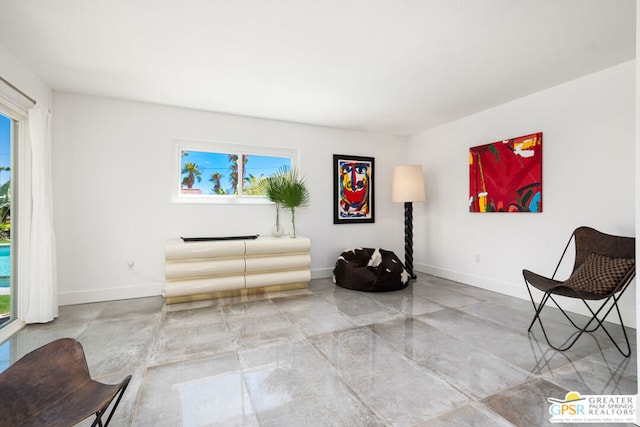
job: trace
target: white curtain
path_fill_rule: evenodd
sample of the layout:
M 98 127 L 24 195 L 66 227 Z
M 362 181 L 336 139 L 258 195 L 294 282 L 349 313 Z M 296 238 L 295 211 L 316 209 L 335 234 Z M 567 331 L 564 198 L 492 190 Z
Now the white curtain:
M 58 316 L 56 255 L 53 216 L 52 170 L 51 165 L 51 114 L 49 110 L 40 106 L 36 106 L 28 110 L 28 134 L 31 162 L 30 182 L 25 183 L 31 187 L 20 194 L 31 195 L 29 214 L 25 218 L 27 224 L 19 224 L 19 227 L 30 227 L 25 235 L 27 242 L 18 241 L 18 245 L 25 249 L 19 252 L 25 259 L 17 260 L 24 268 L 19 269 L 22 273 L 18 278 L 18 318 L 27 323 L 42 323 L 51 321 Z

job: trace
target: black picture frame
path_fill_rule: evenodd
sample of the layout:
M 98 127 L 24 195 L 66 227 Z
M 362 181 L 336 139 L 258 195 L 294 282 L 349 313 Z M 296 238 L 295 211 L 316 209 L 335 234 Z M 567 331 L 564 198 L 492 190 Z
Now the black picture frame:
M 334 190 L 333 192 L 334 224 L 375 223 L 375 159 L 372 157 L 338 154 L 333 154 L 333 180 Z M 345 164 L 351 164 L 356 167 L 364 167 L 366 170 L 351 169 L 352 177 L 357 179 L 356 175 L 364 175 L 365 180 L 358 180 L 358 184 L 362 187 L 348 194 L 344 192 Z M 356 194 L 362 191 L 366 192 L 364 195 Z M 361 211 L 366 209 L 366 213 Z M 351 201 L 347 200 L 351 197 Z

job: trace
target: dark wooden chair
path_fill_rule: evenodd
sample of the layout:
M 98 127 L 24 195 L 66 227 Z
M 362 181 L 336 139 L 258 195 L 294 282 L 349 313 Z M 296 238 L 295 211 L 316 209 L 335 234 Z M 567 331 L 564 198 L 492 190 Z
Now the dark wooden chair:
M 579 227 L 573 232 L 551 277 L 547 278 L 525 269 L 523 275 L 535 312 L 534 317 L 528 329 L 530 332 L 534 322 L 538 321 L 548 344 L 556 350 L 565 351 L 572 347 L 582 334 L 594 332 L 601 328 L 623 356 L 628 357 L 632 352 L 618 305 L 619 300 L 635 276 L 635 238 L 605 234 L 589 227 Z M 559 346 L 553 345 L 550 341 L 540 315 L 544 307 L 550 300 L 578 331 Z M 592 316 L 584 326 L 578 326 L 565 310 L 561 306 L 559 296 L 582 300 Z M 605 326 L 603 322 L 615 307 L 626 344 L 626 350 L 622 349 Z M 573 239 L 575 246 L 575 257 L 573 270 L 569 278 L 564 281 L 555 280 L 555 276 Z M 531 286 L 543 292 L 540 303 L 536 306 Z M 590 301 L 598 309 L 594 309 L 586 301 Z
M 107 427 L 131 379 L 131 374 L 118 384 L 112 385 L 104 384 L 91 379 L 83 349 L 79 342 L 70 338 L 65 338 L 54 341 L 27 354 L 0 374 L 0 424 L 4 426 L 72 426 L 93 415 L 97 416 L 92 425 Z M 113 406 L 104 425 L 102 419 L 113 400 Z

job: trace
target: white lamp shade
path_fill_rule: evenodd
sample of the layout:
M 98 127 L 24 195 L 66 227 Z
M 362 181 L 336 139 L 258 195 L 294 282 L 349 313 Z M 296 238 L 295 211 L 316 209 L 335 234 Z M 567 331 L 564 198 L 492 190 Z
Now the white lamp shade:
M 418 165 L 405 165 L 395 167 L 393 171 L 392 190 L 392 202 L 421 202 L 426 200 L 425 193 L 423 171 L 422 166 Z

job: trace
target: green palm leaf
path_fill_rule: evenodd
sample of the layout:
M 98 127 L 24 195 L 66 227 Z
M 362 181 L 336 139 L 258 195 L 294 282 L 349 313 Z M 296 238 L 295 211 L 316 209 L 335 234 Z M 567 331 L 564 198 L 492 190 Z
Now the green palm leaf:
M 280 205 L 290 209 L 292 214 L 293 237 L 296 237 L 295 218 L 295 208 L 307 206 L 310 202 L 310 195 L 303 177 L 302 177 L 297 169 L 290 170 L 285 165 L 276 171 L 273 175 L 265 179 L 265 184 L 264 193 L 270 201 L 276 203 L 277 215 L 277 226 L 279 222 L 278 210 Z

